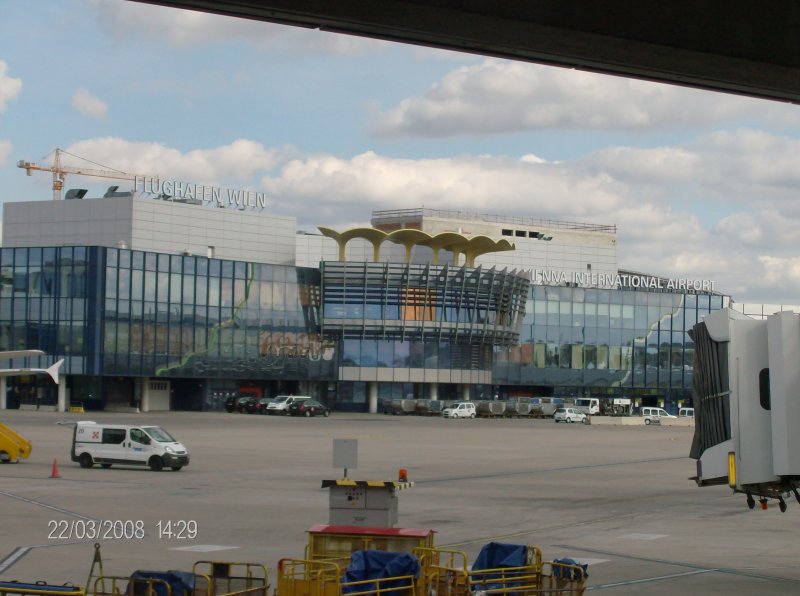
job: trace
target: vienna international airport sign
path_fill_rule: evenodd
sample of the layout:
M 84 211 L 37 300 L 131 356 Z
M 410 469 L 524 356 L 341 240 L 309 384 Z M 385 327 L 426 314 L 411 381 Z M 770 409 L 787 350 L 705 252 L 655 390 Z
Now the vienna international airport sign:
M 195 202 L 211 204 L 221 207 L 230 206 L 240 208 L 254 207 L 265 208 L 267 204 L 266 194 L 253 191 L 227 189 L 206 185 L 196 184 L 173 180 L 164 180 L 143 176 L 135 176 L 134 181 L 134 191 L 157 195 L 166 197 L 170 197 L 174 200 Z
M 618 274 L 597 274 L 542 270 L 533 271 L 533 282 L 545 285 L 570 285 L 578 287 L 589 287 L 612 288 L 624 287 L 642 289 L 659 289 L 679 291 L 714 292 L 716 281 L 712 280 L 701 280 L 685 278 L 665 278 L 642 275 Z

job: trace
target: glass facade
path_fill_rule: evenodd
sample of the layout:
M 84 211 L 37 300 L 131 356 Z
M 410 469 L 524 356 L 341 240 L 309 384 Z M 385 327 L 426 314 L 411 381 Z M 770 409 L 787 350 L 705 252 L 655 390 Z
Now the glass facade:
M 67 375 L 72 400 L 99 401 L 117 393 L 127 394 L 119 399 L 133 402 L 133 378 L 216 379 L 318 381 L 336 380 L 336 344 L 323 341 L 319 330 L 319 270 L 99 247 L 68 247 L 0 249 L 0 350 L 42 349 L 48 357 L 26 360 L 25 365 L 41 367 L 57 358 L 66 359 L 61 372 Z M 56 389 L 48 379 L 9 378 L 12 405 L 33 397 L 53 402 Z M 14 401 L 14 392 L 24 394 Z
M 38 349 L 65 359 L 63 372 L 71 374 L 91 373 L 92 359 L 87 357 L 96 351 L 101 323 L 98 311 L 98 278 L 92 273 L 97 271 L 103 250 L 95 247 L 50 247 L 46 248 L 28 248 L 0 249 L 0 350 Z M 39 366 L 44 364 L 44 360 L 32 365 Z
M 319 383 L 318 396 L 349 409 L 368 409 L 369 382 L 377 382 L 378 397 L 429 397 L 434 382 L 440 399 L 457 399 L 462 386 L 470 384 L 473 398 L 520 395 L 620 395 L 658 399 L 668 406 L 690 397 L 694 346 L 687 333 L 705 314 L 729 305 L 723 295 L 531 285 L 525 277 L 489 269 L 374 263 L 324 263 L 322 269 L 273 265 L 100 247 L 0 248 L 0 350 L 42 349 L 48 356 L 12 363 L 16 366 L 44 367 L 63 357 L 71 400 L 102 400 L 113 394 L 132 402 L 137 379 L 169 379 L 174 383 L 198 380 L 213 388 L 272 382 Z M 56 390 L 48 378 L 8 378 L 12 406 L 27 397 L 51 397 Z
M 704 315 L 727 306 L 728 298 L 722 295 L 593 289 L 531 285 L 518 347 L 497 350 L 493 379 L 494 383 L 507 386 L 525 386 L 545 393 L 548 388 L 556 395 L 649 395 L 662 397 L 668 402 L 690 398 L 692 382 L 693 343 L 687 333 Z
M 106 249 L 103 352 L 102 373 L 110 375 L 173 377 L 256 378 L 300 378 L 306 380 L 335 379 L 335 345 L 322 341 L 319 328 L 319 271 L 311 269 L 114 249 Z

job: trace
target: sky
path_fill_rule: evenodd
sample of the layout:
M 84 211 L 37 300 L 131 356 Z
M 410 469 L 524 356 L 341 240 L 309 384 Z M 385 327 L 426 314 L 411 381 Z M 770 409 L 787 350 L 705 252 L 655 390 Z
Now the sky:
M 739 302 L 800 305 L 800 106 L 616 77 L 147 5 L 123 0 L 0 0 L 0 203 L 51 199 L 52 175 L 38 171 L 28 178 L 16 165 L 19 159 L 50 164 L 56 146 L 82 159 L 66 156 L 64 164 L 117 170 L 227 188 L 255 190 L 268 196 L 268 212 L 296 217 L 299 230 L 369 224 L 372 210 L 427 208 L 617 225 L 619 267 L 669 278 L 714 280 L 717 288 Z M 122 181 L 68 175 L 65 188 L 88 188 L 94 197 Z

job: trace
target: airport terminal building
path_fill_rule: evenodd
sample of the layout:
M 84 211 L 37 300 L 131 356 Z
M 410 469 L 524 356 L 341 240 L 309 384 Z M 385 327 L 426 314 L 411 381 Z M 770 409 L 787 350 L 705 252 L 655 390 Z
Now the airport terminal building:
M 149 198 L 112 191 L 102 198 L 87 199 L 70 192 L 66 200 L 5 203 L 3 215 L 3 246 L 0 250 L 0 350 L 41 349 L 49 356 L 11 362 L 11 366 L 45 367 L 63 357 L 62 382 L 58 387 L 45 376 L 11 377 L 0 391 L 0 407 L 82 405 L 85 409 L 219 410 L 230 395 L 269 397 L 283 393 L 312 395 L 339 410 L 380 412 L 382 400 L 401 397 L 486 400 L 523 396 L 629 396 L 641 405 L 662 405 L 672 410 L 691 398 L 693 345 L 686 332 L 704 315 L 730 303 L 712 281 L 666 278 L 618 269 L 615 226 L 423 209 L 373 212 L 371 226 L 341 230 L 321 226 L 315 232 L 297 231 L 294 218 L 270 215 L 256 205 L 223 206 L 197 199 Z

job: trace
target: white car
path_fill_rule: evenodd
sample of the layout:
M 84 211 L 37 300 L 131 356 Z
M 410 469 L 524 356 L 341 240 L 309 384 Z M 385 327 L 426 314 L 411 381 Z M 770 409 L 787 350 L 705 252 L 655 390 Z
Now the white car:
M 562 422 L 572 423 L 577 422 L 585 423 L 586 419 L 586 414 L 571 407 L 558 407 L 553 415 L 555 423 Z
M 266 413 L 272 415 L 278 414 L 281 415 L 287 415 L 289 406 L 294 403 L 312 399 L 308 396 L 280 395 L 268 403 Z
M 661 419 L 676 418 L 676 416 L 670 414 L 662 408 L 658 407 L 642 407 L 641 413 L 644 418 L 645 425 L 656 424 L 661 424 Z
M 442 411 L 442 417 L 447 418 L 476 418 L 476 408 L 474 402 L 455 402 Z

